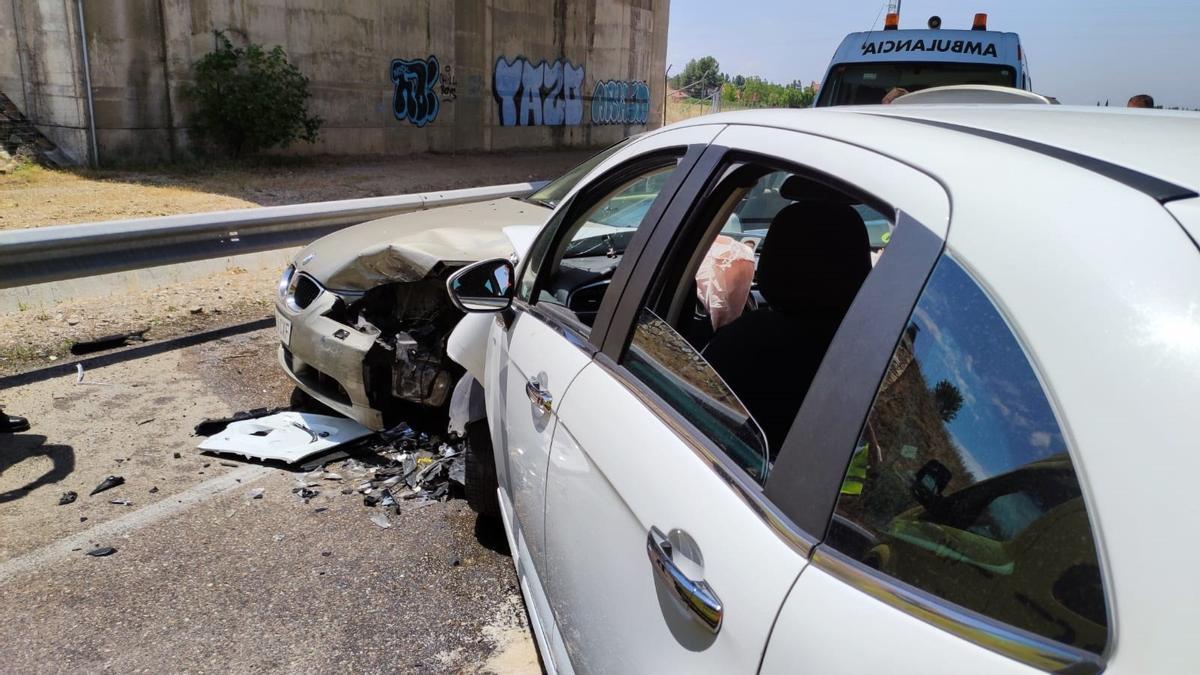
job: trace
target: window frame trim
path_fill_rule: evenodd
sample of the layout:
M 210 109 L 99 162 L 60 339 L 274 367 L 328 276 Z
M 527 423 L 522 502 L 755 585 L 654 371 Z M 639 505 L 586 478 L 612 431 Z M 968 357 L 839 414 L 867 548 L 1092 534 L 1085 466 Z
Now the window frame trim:
M 645 250 L 647 242 L 660 224 L 667 207 L 685 184 L 688 176 L 708 146 L 704 144 L 693 143 L 659 147 L 632 158 L 612 168 L 580 188 L 560 205 L 530 248 L 532 254 L 545 235 L 550 241 L 549 254 L 557 249 L 566 231 L 566 225 L 611 194 L 612 190 L 624 182 L 662 166 L 668 158 L 676 158 L 677 164 L 663 188 L 655 198 L 626 250 L 610 282 L 590 331 L 577 320 L 568 318 L 565 310 L 560 312 L 549 309 L 553 302 L 541 307 L 536 298 L 542 284 L 535 278 L 528 301 L 514 297 L 514 310 L 529 313 L 591 354 L 599 350 L 608 332 L 617 297 L 622 293 L 631 269 L 636 266 Z M 528 255 L 521 262 L 515 275 L 518 286 L 532 263 L 533 255 Z M 632 254 L 632 262 L 625 263 Z M 542 278 L 542 269 L 537 276 Z
M 852 559 L 823 542 L 813 548 L 810 564 L 841 582 L 905 614 L 971 643 L 1018 662 L 1044 671 L 1074 675 L 1091 675 L 1103 672 L 1106 666 L 1106 655 L 1112 644 L 1111 639 L 1103 655 L 1072 647 L 1043 636 L 1035 634 L 966 608 L 904 582 Z
M 911 314 L 945 246 L 945 240 L 904 211 L 897 209 L 894 229 L 887 251 L 861 288 L 838 329 L 808 391 L 826 392 L 823 396 L 806 396 L 781 448 L 765 487 L 765 495 L 816 541 L 824 541 L 836 506 L 838 493 L 862 429 L 888 365 Z
M 1104 672 L 1116 641 L 1114 626 L 1115 618 L 1111 580 L 1103 562 L 1104 556 L 1095 533 L 1087 492 L 1080 481 L 1084 506 L 1100 565 L 1100 574 L 1106 614 L 1110 627 L 1104 651 L 1099 654 L 1065 644 L 1048 637 L 1034 633 L 955 603 L 860 562 L 842 553 L 825 541 L 834 517 L 841 485 L 883 378 L 889 362 L 934 270 L 943 259 L 951 260 L 970 278 L 1008 327 L 1013 338 L 1021 349 L 1061 430 L 1066 434 L 1067 427 L 1062 422 L 1051 392 L 1033 358 L 1001 307 L 974 274 L 946 248 L 944 241 L 904 320 L 895 343 L 887 350 L 884 369 L 872 389 L 866 410 L 845 455 L 841 471 L 832 487 L 828 522 L 812 551 L 811 564 L 850 586 L 906 614 L 957 637 L 1023 664 L 1049 672 L 1088 675 Z M 909 223 L 917 222 L 901 212 L 893 238 L 894 243 L 903 217 Z M 1076 449 L 1068 443 L 1067 451 L 1073 462 L 1078 459 Z M 837 462 L 829 460 L 820 466 L 826 470 Z M 793 441 L 792 429 L 784 446 Z M 826 366 L 824 362 L 817 378 L 821 378 Z M 818 410 L 811 414 L 829 414 Z M 845 377 L 834 372 L 831 377 Z

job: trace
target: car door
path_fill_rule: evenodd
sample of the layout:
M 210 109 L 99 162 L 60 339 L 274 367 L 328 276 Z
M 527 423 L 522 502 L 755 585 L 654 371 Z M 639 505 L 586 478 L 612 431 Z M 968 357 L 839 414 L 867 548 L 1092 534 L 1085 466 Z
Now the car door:
M 693 268 L 733 207 L 717 204 L 722 185 L 739 180 L 735 171 L 744 151 L 837 177 L 879 197 L 871 203 L 908 203 L 935 222 L 945 222 L 948 202 L 937 183 L 909 167 L 850 145 L 780 129 L 730 126 L 715 141 L 701 162 L 714 168 L 706 176 L 694 171 L 669 208 L 632 272 L 599 353 L 575 376 L 558 407 L 545 495 L 545 588 L 563 645 L 576 669 L 592 672 L 752 672 L 757 670 L 780 606 L 806 564 L 815 536 L 799 526 L 771 500 L 770 451 L 752 416 L 695 347 L 651 311 L 651 292 L 687 300 L 686 271 L 677 278 L 683 292 L 666 293 L 660 280 L 687 261 Z M 884 254 L 880 268 L 897 266 Z
M 793 672 L 795 660 L 803 657 L 821 673 L 854 673 L 888 669 L 941 673 L 1101 672 L 1108 647 L 1110 618 L 1096 543 L 1072 452 L 1031 357 L 984 288 L 952 254 L 940 257 L 910 316 L 884 311 L 871 318 L 891 324 L 897 339 L 844 343 L 838 354 L 832 352 L 820 393 L 846 387 L 851 393 L 807 400 L 799 418 L 831 416 L 833 401 L 872 400 L 860 430 L 812 437 L 775 477 L 792 484 L 808 483 L 813 495 L 805 505 L 814 522 L 829 515 L 828 530 L 781 611 L 764 660 L 763 673 Z M 875 371 L 874 378 L 853 377 L 852 372 Z M 893 349 L 886 363 L 877 358 Z
M 497 457 L 501 509 L 512 543 L 520 580 L 531 601 L 529 607 L 544 653 L 565 664 L 542 589 L 544 574 L 544 486 L 549 453 L 558 418 L 557 413 L 569 384 L 591 359 L 610 312 L 604 303 L 615 303 L 627 272 L 665 207 L 710 140 L 720 130 L 719 124 L 657 134 L 633 143 L 606 161 L 568 197 L 539 236 L 518 273 L 517 295 L 510 314 L 494 322 L 489 338 L 486 377 L 489 389 L 489 416 Z

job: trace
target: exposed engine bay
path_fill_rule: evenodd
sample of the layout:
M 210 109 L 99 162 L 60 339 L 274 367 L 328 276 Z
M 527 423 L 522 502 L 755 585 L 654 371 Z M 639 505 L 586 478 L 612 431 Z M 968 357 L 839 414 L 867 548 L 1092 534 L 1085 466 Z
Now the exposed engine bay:
M 386 412 L 393 407 L 391 398 L 436 408 L 446 405 L 453 386 L 464 370 L 446 356 L 446 339 L 463 314 L 451 304 L 446 295 L 445 277 L 455 270 L 444 267 L 415 282 L 386 284 L 372 289 L 346 307 L 342 317 L 333 317 L 360 332 L 373 337 L 376 343 L 367 353 L 363 366 L 364 385 L 372 407 Z

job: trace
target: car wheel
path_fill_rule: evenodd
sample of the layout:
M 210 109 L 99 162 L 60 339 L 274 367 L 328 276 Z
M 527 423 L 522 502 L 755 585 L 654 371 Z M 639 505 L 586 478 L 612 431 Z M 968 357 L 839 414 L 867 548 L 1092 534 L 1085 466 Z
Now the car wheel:
M 468 423 L 465 428 L 466 434 L 465 465 L 465 492 L 468 504 L 481 518 L 492 521 L 499 521 L 500 515 L 497 493 L 498 481 L 494 456 L 487 419 Z

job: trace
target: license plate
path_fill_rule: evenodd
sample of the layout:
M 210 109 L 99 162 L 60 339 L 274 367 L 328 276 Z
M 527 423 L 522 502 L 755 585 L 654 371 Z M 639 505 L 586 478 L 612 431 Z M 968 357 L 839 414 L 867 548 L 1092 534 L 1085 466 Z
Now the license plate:
M 281 342 L 285 347 L 290 345 L 290 339 L 292 327 L 292 324 L 290 320 L 282 316 L 277 314 L 277 328 L 278 336 Z

